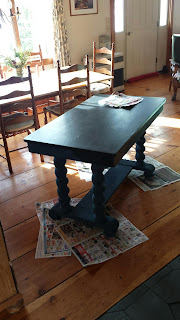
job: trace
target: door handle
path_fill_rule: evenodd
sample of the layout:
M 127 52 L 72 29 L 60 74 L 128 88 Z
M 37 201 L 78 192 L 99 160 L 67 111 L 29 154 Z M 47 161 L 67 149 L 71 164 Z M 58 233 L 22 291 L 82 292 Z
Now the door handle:
M 133 32 L 127 32 L 127 34 L 129 37 L 132 33 Z

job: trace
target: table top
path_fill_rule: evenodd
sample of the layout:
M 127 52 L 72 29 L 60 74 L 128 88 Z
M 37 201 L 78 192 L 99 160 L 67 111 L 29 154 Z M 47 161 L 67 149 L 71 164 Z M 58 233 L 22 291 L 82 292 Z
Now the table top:
M 104 98 L 104 95 L 97 95 L 90 98 L 66 113 L 44 126 L 25 138 L 30 151 L 36 153 L 40 153 L 57 157 L 61 156 L 70 159 L 79 160 L 89 162 L 99 163 L 104 165 L 113 166 L 117 164 L 123 156 L 130 148 L 143 134 L 148 127 L 161 112 L 166 99 L 158 97 L 144 97 L 143 101 L 131 108 L 127 109 L 113 108 L 106 105 L 102 106 L 97 103 Z
M 41 99 L 53 97 L 59 94 L 58 83 L 58 78 L 57 69 L 55 68 L 53 69 L 45 70 L 38 73 L 32 73 L 32 79 L 34 92 L 35 100 L 41 100 Z M 107 75 L 106 75 L 96 72 L 90 71 L 89 74 L 89 79 L 90 83 L 92 83 L 110 79 L 114 77 Z M 76 71 L 65 74 L 62 74 L 62 81 L 68 81 L 75 76 L 78 77 L 86 77 L 86 70 L 78 70 L 80 71 Z M 20 98 L 15 98 L 17 99 L 0 100 L 0 107 L 1 105 L 5 106 L 14 101 L 18 101 Z M 3 95 L 8 94 L 10 90 L 9 85 L 3 87 L 1 91 L 1 95 Z M 31 97 L 28 95 L 29 96 L 21 97 L 21 101 L 22 100 L 27 99 Z M 13 91 L 14 90 L 18 90 L 18 85 L 13 85 L 14 87 Z M 86 82 L 84 82 L 84 85 L 86 85 Z

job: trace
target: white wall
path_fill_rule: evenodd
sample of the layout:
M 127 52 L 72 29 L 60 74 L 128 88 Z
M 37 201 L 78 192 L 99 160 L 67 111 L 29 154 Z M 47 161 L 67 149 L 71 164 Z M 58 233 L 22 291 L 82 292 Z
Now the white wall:
M 64 11 L 67 28 L 68 38 L 69 44 L 72 63 L 82 63 L 82 59 L 86 53 L 87 54 L 92 55 L 92 51 L 93 41 L 97 41 L 97 46 L 99 46 L 99 35 L 110 35 L 110 0 L 98 0 L 98 14 L 86 15 L 70 16 L 70 9 L 68 0 L 64 0 Z M 167 27 L 161 27 L 158 33 L 158 63 L 157 70 L 161 70 L 166 60 L 166 55 Z M 173 33 L 180 33 L 180 0 L 174 0 L 174 10 L 173 29 Z M 115 41 L 115 48 L 116 52 L 120 52 L 124 53 L 124 59 L 125 57 L 125 32 L 121 32 L 116 34 Z
M 180 0 L 174 0 L 174 9 L 173 24 L 173 33 L 175 33 L 180 34 Z
M 82 59 L 86 53 L 87 54 L 92 55 L 93 41 L 97 41 L 97 47 L 99 47 L 99 35 L 110 35 L 110 0 L 98 0 L 98 14 L 70 16 L 69 0 L 64 0 L 64 11 L 67 29 L 70 51 L 72 63 L 82 63 Z

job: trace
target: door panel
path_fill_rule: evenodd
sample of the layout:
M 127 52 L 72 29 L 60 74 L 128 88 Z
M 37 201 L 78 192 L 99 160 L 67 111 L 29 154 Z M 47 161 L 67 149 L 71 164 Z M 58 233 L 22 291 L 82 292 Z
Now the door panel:
M 126 53 L 126 79 L 137 76 L 157 71 L 156 70 L 157 41 L 157 26 L 159 7 L 159 0 L 127 0 L 127 5 L 126 9 L 127 14 Z

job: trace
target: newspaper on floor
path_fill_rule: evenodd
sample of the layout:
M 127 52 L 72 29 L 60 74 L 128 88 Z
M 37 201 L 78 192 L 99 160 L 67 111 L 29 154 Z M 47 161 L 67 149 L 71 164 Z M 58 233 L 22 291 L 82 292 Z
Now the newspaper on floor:
M 99 101 L 98 103 L 101 105 L 107 105 L 114 108 L 122 108 L 131 107 L 141 102 L 143 99 L 142 97 L 132 96 L 128 96 L 122 93 L 117 92 L 113 92 L 110 96 L 106 98 Z
M 111 206 L 110 204 L 106 205 L 106 214 L 111 215 L 119 221 L 119 227 L 114 237 L 110 238 L 105 237 L 101 228 L 96 228 L 82 222 L 69 219 L 62 219 L 58 221 L 55 221 L 49 217 L 49 209 L 57 202 L 57 198 L 49 201 L 40 203 L 36 203 L 36 208 L 40 223 L 40 229 L 36 253 L 36 258 L 68 256 L 72 251 L 83 266 L 100 263 L 110 259 L 130 249 L 149 239 L 128 220 Z M 47 237 L 50 233 L 50 237 L 52 240 L 52 232 L 54 235 L 54 240 L 60 239 L 57 243 L 52 243 L 47 241 Z M 81 200 L 74 198 L 71 204 L 75 205 Z M 46 230 L 44 231 L 44 226 Z M 59 238 L 57 236 L 58 232 Z
M 84 266 L 101 263 L 110 259 L 138 245 L 143 242 L 149 239 L 140 231 L 128 220 L 110 205 L 106 205 L 106 213 L 116 218 L 119 222 L 119 227 L 114 237 L 110 238 L 105 237 L 102 229 L 86 225 L 82 222 L 76 221 L 70 221 L 62 225 L 57 226 L 57 230 L 60 235 L 65 241 L 79 261 Z
M 86 182 L 90 181 L 92 180 L 92 176 L 91 163 L 87 163 L 79 161 L 75 161 L 76 163 L 76 164 L 81 181 L 82 180 L 86 180 Z M 103 174 L 105 174 L 109 169 L 110 168 L 106 168 L 105 170 L 104 168 Z
M 154 165 L 155 169 L 154 175 L 151 177 L 146 177 L 144 176 L 144 172 L 139 170 L 132 170 L 128 176 L 128 178 L 141 188 L 144 191 L 154 190 L 162 187 L 180 180 L 180 174 L 168 167 L 154 159 L 146 155 L 145 162 Z
M 46 208 L 50 209 L 54 204 L 58 202 L 58 199 L 54 199 L 52 200 L 40 203 L 36 202 L 36 210 L 40 223 L 40 228 L 37 245 L 36 251 L 35 258 L 45 258 L 65 256 L 70 256 L 71 254 L 71 250 L 70 248 L 64 241 L 56 230 L 56 226 L 65 223 L 71 219 L 63 219 L 58 221 L 54 221 L 44 209 Z M 82 199 L 71 199 L 71 205 L 75 205 Z

